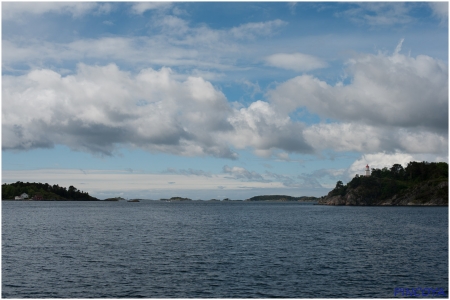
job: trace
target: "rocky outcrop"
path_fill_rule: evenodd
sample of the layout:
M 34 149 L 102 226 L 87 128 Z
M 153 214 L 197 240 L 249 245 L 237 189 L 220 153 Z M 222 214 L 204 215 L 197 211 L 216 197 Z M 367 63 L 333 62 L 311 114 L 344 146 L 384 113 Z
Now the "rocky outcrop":
M 336 191 L 331 191 L 328 195 L 319 200 L 317 204 L 326 205 L 396 205 L 400 206 L 415 205 L 431 205 L 448 206 L 448 181 L 432 180 L 416 184 L 393 195 L 385 198 L 381 196 L 380 192 L 377 193 L 377 189 L 382 187 L 371 188 L 360 186 L 353 188 L 348 188 L 342 195 L 336 195 Z

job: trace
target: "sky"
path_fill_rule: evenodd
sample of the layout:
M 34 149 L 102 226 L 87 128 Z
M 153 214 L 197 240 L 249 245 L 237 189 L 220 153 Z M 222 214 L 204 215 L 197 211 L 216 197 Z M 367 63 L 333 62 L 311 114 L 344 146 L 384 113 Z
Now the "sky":
M 372 168 L 391 167 L 395 162 L 406 166 L 409 161 L 448 162 L 448 2 L 442 2 L 362 2 L 152 2 L 2 2 L 2 183 L 37 182 L 73 186 L 101 199 L 113 197 L 156 199 L 180 196 L 196 199 L 246 199 L 256 195 L 277 194 L 296 196 L 325 196 L 340 180 L 346 183 L 357 174 L 364 174 L 366 163 Z

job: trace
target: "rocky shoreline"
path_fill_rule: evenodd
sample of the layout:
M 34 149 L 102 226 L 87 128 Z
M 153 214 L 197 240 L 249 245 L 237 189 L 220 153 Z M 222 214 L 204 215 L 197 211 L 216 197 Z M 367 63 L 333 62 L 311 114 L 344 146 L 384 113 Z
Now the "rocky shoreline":
M 326 205 L 371 206 L 448 206 L 448 181 L 434 182 L 431 181 L 427 182 L 421 183 L 385 199 L 377 199 L 367 193 L 367 189 L 363 186 L 359 186 L 356 188 L 349 188 L 344 195 L 333 195 L 333 191 L 318 201 L 317 205 Z

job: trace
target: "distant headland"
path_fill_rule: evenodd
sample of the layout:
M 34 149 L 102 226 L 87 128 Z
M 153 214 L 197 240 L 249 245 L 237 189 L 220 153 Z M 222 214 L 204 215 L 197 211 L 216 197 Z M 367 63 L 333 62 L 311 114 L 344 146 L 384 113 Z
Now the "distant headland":
M 376 206 L 389 205 L 395 205 L 400 206 L 409 205 L 448 206 L 448 164 L 444 162 L 433 163 L 425 162 L 410 162 L 405 169 L 399 164 L 394 164 L 391 168 L 375 169 L 368 173 L 369 165 L 366 166 L 366 174 L 361 176 L 357 175 L 349 182 L 345 185 L 340 181 L 338 181 L 335 188 L 319 200 L 317 204 L 324 205 L 372 205 Z
M 49 201 L 99 201 L 101 200 L 91 196 L 87 193 L 79 190 L 73 186 L 71 186 L 67 189 L 58 185 L 51 185 L 47 183 L 32 183 L 19 181 L 11 184 L 2 184 L 2 200 L 31 200 L 40 201 L 44 200 Z

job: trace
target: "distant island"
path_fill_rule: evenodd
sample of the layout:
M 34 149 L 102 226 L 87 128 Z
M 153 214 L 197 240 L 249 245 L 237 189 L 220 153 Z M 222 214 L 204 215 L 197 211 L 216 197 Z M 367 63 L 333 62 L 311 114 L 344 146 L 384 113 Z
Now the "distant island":
M 2 184 L 2 200 L 33 200 L 37 201 L 41 200 L 54 201 L 101 201 L 98 199 L 91 196 L 87 193 L 79 190 L 73 186 L 71 186 L 67 189 L 58 185 L 51 185 L 47 183 L 32 183 L 19 181 L 11 184 Z
M 375 169 L 366 176 L 356 176 L 349 182 L 345 185 L 340 181 L 338 181 L 335 188 L 319 200 L 317 204 L 324 205 L 373 205 L 377 206 L 386 205 L 429 205 L 448 206 L 448 164 L 444 162 L 435 163 L 423 162 L 410 162 L 405 169 L 399 164 L 394 164 L 391 168 Z
M 246 201 L 269 201 L 290 202 L 294 201 L 299 202 L 297 201 L 305 202 L 317 201 L 321 198 L 319 198 L 308 196 L 294 197 L 285 195 L 264 195 L 260 196 L 256 196 L 245 200 Z
M 102 201 L 122 201 L 127 200 L 121 197 L 114 197 L 112 198 L 107 198 Z
M 169 199 L 160 199 L 160 201 L 172 202 L 173 201 L 193 201 L 193 200 L 189 198 L 177 197 L 172 197 Z
M 251 198 L 244 200 L 231 200 L 228 198 L 222 199 L 224 200 L 215 199 L 205 200 L 209 202 L 233 201 L 243 201 L 247 202 L 252 201 L 252 202 L 259 201 L 274 201 L 285 202 L 289 201 L 291 202 L 295 201 L 296 202 L 301 201 L 308 202 L 317 201 L 321 198 L 312 197 L 308 196 L 295 197 L 284 195 L 263 195 L 259 196 L 255 196 Z M 169 199 L 160 199 L 160 201 L 170 202 L 177 201 L 205 201 L 203 200 L 193 200 L 189 198 L 177 197 L 173 197 Z

